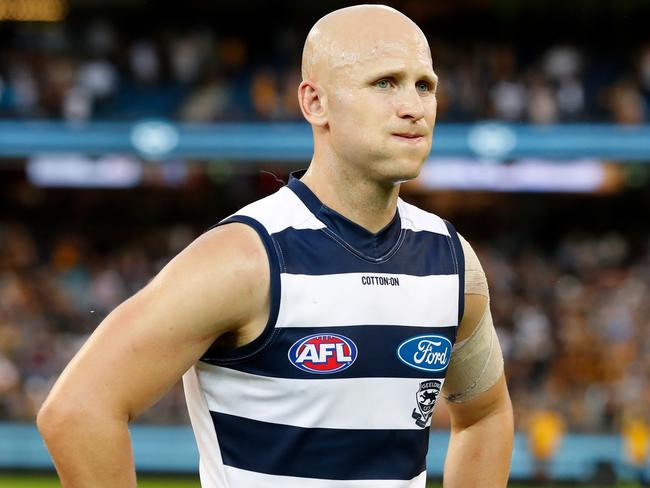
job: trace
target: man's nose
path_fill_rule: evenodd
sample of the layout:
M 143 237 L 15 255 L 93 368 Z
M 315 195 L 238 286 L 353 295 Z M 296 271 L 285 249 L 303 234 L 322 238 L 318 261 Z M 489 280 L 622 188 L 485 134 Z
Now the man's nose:
M 398 116 L 401 118 L 408 118 L 418 120 L 424 117 L 424 107 L 422 98 L 417 92 L 416 87 L 409 87 L 400 91 L 398 103 Z

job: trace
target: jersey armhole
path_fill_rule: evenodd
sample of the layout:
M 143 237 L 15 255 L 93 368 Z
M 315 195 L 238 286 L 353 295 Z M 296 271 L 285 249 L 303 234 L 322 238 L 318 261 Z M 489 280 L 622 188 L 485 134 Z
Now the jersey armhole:
M 204 362 L 217 365 L 225 365 L 243 361 L 263 351 L 271 342 L 275 334 L 275 327 L 279 311 L 281 295 L 280 265 L 277 251 L 272 238 L 264 226 L 258 221 L 250 217 L 241 215 L 234 215 L 214 225 L 209 229 L 232 223 L 241 223 L 252 227 L 257 233 L 261 239 L 267 254 L 270 272 L 270 306 L 268 320 L 261 334 L 248 344 L 231 349 L 217 347 L 216 342 L 212 344 L 200 359 Z
M 464 283 L 465 279 L 465 264 L 464 253 L 457 232 L 452 224 L 446 220 L 444 221 L 450 236 L 458 275 L 459 284 L 458 321 L 459 326 L 461 322 L 464 314 L 465 293 L 464 292 L 465 287 Z

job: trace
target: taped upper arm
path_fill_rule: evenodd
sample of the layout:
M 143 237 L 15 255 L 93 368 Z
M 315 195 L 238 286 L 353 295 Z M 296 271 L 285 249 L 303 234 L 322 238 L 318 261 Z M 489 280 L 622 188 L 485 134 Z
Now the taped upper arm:
M 483 296 L 489 299 L 489 294 L 488 285 L 485 273 L 476 253 L 470 244 L 462 235 L 458 234 L 458 236 L 462 246 L 465 258 L 465 294 L 473 294 Z
M 495 332 L 489 307 L 489 294 L 486 276 L 475 252 L 466 240 L 458 234 L 465 256 L 465 312 L 459 328 L 443 388 L 445 396 L 451 402 L 465 402 L 477 396 L 492 387 L 503 373 L 503 359 L 497 336 Z
M 465 298 L 465 308 L 463 318 L 459 326 L 457 337 L 457 343 L 466 339 L 472 334 L 482 317 L 485 311 L 489 306 L 489 293 L 486 275 L 474 250 L 465 238 L 460 234 L 458 234 L 462 247 L 465 259 L 465 286 L 464 290 Z

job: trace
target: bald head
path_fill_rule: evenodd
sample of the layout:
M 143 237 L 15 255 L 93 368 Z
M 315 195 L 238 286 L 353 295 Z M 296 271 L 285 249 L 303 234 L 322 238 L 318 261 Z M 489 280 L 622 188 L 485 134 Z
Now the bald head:
M 304 47 L 302 61 L 302 80 L 326 83 L 332 77 L 340 76 L 347 68 L 369 61 L 379 56 L 398 56 L 412 55 L 414 45 L 418 57 L 431 63 L 431 56 L 427 40 L 420 28 L 409 18 L 395 9 L 380 5 L 358 5 L 337 10 L 323 17 L 313 26 L 308 35 Z
M 378 5 L 360 5 L 334 11 L 319 20 L 308 34 L 303 52 L 302 81 L 298 88 L 298 100 L 304 117 L 311 124 L 314 138 L 313 167 L 335 179 L 335 173 L 377 181 L 391 189 L 395 183 L 416 177 L 430 150 L 437 105 L 436 98 L 437 76 L 433 69 L 428 43 L 421 29 L 410 19 L 394 9 Z

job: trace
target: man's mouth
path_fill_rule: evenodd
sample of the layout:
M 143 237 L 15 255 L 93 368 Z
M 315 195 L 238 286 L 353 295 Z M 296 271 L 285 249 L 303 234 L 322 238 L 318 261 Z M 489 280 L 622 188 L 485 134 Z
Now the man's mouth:
M 411 142 L 417 142 L 425 138 L 424 137 L 423 135 L 419 133 L 394 133 L 393 136 L 399 139 Z

